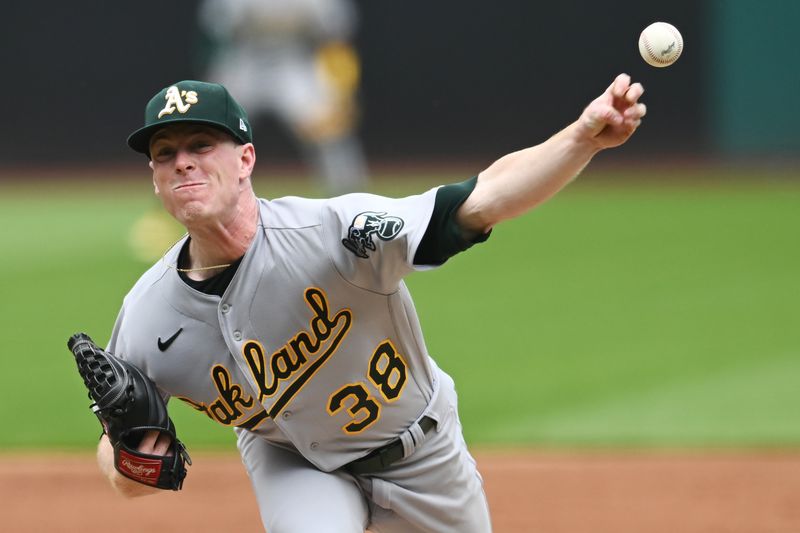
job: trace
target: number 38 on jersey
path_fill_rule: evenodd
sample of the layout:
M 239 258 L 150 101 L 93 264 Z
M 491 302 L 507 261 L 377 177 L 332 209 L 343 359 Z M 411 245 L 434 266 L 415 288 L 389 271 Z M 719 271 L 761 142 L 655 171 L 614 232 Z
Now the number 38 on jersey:
M 407 380 L 407 365 L 401 354 L 396 349 L 388 338 L 376 348 L 369 361 L 365 381 L 345 385 L 333 393 L 330 397 L 327 408 L 329 415 L 334 416 L 346 407 L 352 420 L 341 428 L 348 434 L 358 434 L 374 424 L 380 417 L 382 404 L 396 401 L 401 395 Z

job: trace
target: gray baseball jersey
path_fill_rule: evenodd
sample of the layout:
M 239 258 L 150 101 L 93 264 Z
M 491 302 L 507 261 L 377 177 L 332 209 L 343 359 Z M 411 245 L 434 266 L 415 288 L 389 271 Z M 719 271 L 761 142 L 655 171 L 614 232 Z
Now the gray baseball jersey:
M 420 416 L 433 396 L 433 374 L 414 308 L 402 277 L 416 268 L 411 263 L 433 209 L 435 191 L 399 200 L 359 194 L 324 200 L 289 198 L 260 202 L 260 228 L 223 298 L 197 292 L 182 281 L 174 268 L 182 240 L 141 278 L 125 299 L 108 350 L 140 366 L 167 395 L 181 398 L 223 425 L 243 427 L 277 443 L 290 443 L 315 465 L 325 471 L 333 470 L 396 438 Z
M 445 217 L 434 210 L 438 191 L 470 191 L 475 181 L 466 189 L 444 188 L 397 200 L 362 193 L 325 200 L 294 198 L 259 200 L 260 221 L 256 235 L 221 297 L 193 289 L 175 270 L 184 238 L 141 277 L 125 299 L 110 340 L 109 351 L 138 365 L 156 382 L 165 397 L 178 397 L 219 423 L 235 428 L 243 460 L 253 485 L 267 531 L 361 531 L 368 523 L 373 531 L 489 531 L 488 510 L 479 475 L 462 439 L 453 382 L 429 357 L 411 298 L 402 278 L 417 268 L 413 262 L 428 227 Z M 377 476 L 353 477 L 339 468 L 398 438 L 403 443 L 403 459 Z M 420 425 L 423 416 L 436 422 L 436 430 L 427 436 Z M 309 501 L 315 502 L 317 513 L 311 512 Z M 435 263 L 438 256 L 423 251 Z

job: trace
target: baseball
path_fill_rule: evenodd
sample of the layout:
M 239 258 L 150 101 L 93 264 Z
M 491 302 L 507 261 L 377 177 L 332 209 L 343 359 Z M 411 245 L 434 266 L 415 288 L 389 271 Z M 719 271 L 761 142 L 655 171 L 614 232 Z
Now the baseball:
M 642 57 L 649 65 L 656 67 L 666 67 L 674 63 L 681 55 L 683 48 L 683 39 L 677 28 L 670 24 L 665 22 L 654 22 L 645 28 L 640 35 L 639 40 L 639 50 Z

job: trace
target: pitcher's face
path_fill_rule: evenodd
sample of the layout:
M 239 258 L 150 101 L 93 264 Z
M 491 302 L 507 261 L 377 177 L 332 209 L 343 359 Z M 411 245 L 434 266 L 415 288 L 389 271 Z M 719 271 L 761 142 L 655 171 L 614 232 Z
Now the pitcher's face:
M 250 177 L 255 158 L 253 144 L 240 145 L 225 133 L 214 128 L 197 124 L 176 124 L 164 128 L 153 135 L 150 142 L 151 166 L 155 191 L 170 214 L 185 226 L 197 223 L 218 221 L 224 223 L 235 215 L 243 182 Z

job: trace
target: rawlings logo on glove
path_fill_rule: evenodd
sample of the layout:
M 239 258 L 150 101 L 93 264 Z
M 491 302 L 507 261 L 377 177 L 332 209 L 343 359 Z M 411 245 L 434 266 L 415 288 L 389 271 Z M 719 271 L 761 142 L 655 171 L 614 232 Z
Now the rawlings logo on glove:
M 167 490 L 180 490 L 186 474 L 186 464 L 191 465 L 191 460 L 183 444 L 177 439 L 174 425 L 167 412 L 166 406 L 152 381 L 137 367 L 106 352 L 97 346 L 87 334 L 79 333 L 69 338 L 68 345 L 74 356 L 81 376 L 93 402 L 91 408 L 98 418 L 114 449 L 115 467 L 125 477 L 144 484 Z M 156 430 L 171 437 L 170 448 L 165 456 L 151 455 L 139 452 L 137 448 L 145 432 Z

